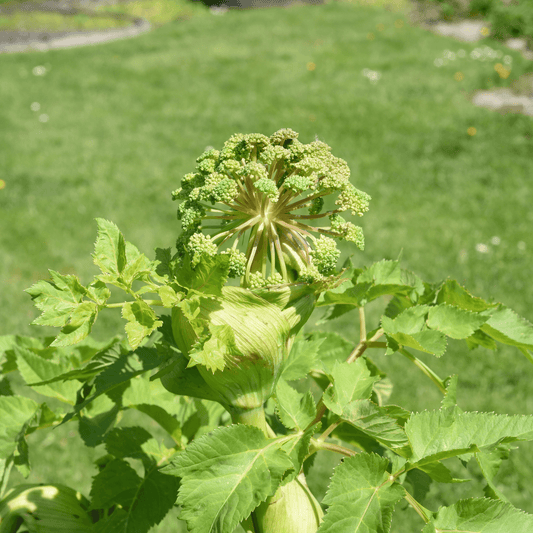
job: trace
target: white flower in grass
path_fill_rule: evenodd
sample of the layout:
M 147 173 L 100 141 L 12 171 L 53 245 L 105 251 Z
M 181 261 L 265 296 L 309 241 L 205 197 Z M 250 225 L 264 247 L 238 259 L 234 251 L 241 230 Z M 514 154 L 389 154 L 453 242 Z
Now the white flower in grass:
M 491 240 L 491 244 L 498 246 L 501 242 L 501 241 L 500 237 L 496 236 L 493 236 Z
M 30 107 L 32 111 L 36 112 L 40 110 L 41 106 L 40 107 L 40 103 L 36 102 L 33 102 Z
M 517 243 L 517 247 L 519 251 L 525 251 L 526 249 L 526 243 L 524 241 L 520 241 Z
M 49 117 L 48 114 L 41 114 L 39 117 L 39 121 L 43 123 L 45 123 L 49 121 Z
M 46 73 L 46 69 L 44 66 L 40 65 L 33 68 L 32 71 L 33 75 L 38 76 L 44 76 Z
M 482 243 L 478 243 L 475 247 L 476 251 L 479 253 L 485 254 L 488 253 L 489 249 L 487 245 Z

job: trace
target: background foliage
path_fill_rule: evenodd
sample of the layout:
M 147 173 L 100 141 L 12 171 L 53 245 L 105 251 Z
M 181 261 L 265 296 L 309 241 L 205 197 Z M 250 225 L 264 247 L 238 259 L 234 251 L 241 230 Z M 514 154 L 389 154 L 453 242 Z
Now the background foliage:
M 530 320 L 533 296 L 526 279 L 533 247 L 530 187 L 532 138 L 530 116 L 496 114 L 470 105 L 467 93 L 491 84 L 494 62 L 471 61 L 468 55 L 478 45 L 458 43 L 409 26 L 405 14 L 339 3 L 320 6 L 235 12 L 177 22 L 134 40 L 81 49 L 0 56 L 0 101 L 6 103 L 0 109 L 0 175 L 1 251 L 0 334 L 42 334 L 28 325 L 37 313 L 23 289 L 47 275 L 47 268 L 78 275 L 85 282 L 95 273 L 90 260 L 98 216 L 113 220 L 144 253 L 173 244 L 178 228 L 170 193 L 207 145 L 218 147 L 233 131 L 270 133 L 284 126 L 300 131 L 304 143 L 318 136 L 351 165 L 354 184 L 374 197 L 363 223 L 368 244 L 365 252 L 345 250 L 357 266 L 403 254 L 402 265 L 428 279 L 455 278 L 481 297 L 502 301 Z M 463 409 L 527 414 L 533 412 L 532 366 L 511 348 L 493 352 L 468 351 L 452 343 L 445 357 L 431 364 L 444 376 L 454 371 L 460 374 L 459 404 Z M 86 492 L 95 473 L 89 464 L 100 452 L 77 441 L 67 425 L 46 434 L 29 437 L 30 448 L 38 446 L 32 481 L 64 482 Z M 397 384 L 390 401 L 414 410 L 437 407 L 441 397 L 424 376 L 404 373 L 394 359 L 382 356 L 379 362 Z M 522 444 L 496 482 L 514 505 L 533 513 L 531 445 Z M 324 452 L 311 474 L 309 484 L 321 495 L 324 473 L 335 459 Z M 461 496 L 462 487 L 455 485 L 448 493 L 428 494 L 428 505 L 450 504 Z M 118 331 L 119 318 L 109 314 L 94 331 L 98 339 Z M 332 328 L 349 337 L 356 326 L 350 314 L 319 328 Z M 507 83 L 528 67 L 519 56 L 491 40 L 486 43 L 513 57 L 513 72 Z M 433 61 L 447 49 L 467 55 L 437 69 Z M 414 530 L 405 523 L 392 525 L 395 533 Z M 474 470 L 470 474 L 482 494 L 480 476 Z M 380 74 L 373 79 L 363 74 L 363 68 Z M 453 75 L 463 72 L 461 82 Z

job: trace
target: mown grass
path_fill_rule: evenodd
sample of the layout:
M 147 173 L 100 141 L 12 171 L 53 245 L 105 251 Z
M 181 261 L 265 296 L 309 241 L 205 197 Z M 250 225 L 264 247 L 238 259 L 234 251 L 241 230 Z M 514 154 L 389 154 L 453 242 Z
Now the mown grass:
M 52 32 L 101 30 L 124 27 L 132 24 L 133 19 L 140 18 L 147 20 L 154 26 L 158 26 L 174 20 L 204 15 L 208 13 L 207 7 L 200 2 L 190 2 L 186 0 L 141 0 L 133 2 L 129 2 L 106 5 L 107 4 L 97 5 L 89 11 L 86 4 L 79 5 L 85 11 L 77 14 L 66 14 L 57 12 L 10 10 L 16 8 L 17 1 L 3 2 L 11 8 L 0 15 L 0 31 L 43 31 Z
M 371 209 L 359 223 L 366 229 L 366 251 L 343 250 L 359 266 L 403 254 L 403 265 L 432 282 L 451 276 L 482 297 L 504 302 L 532 321 L 533 292 L 529 285 L 533 245 L 530 182 L 532 159 L 531 118 L 520 115 L 501 115 L 470 105 L 468 93 L 493 81 L 494 61 L 456 60 L 437 68 L 433 61 L 446 50 L 469 52 L 480 45 L 460 43 L 409 26 L 404 15 L 375 8 L 333 3 L 321 6 L 227 12 L 224 16 L 202 17 L 170 24 L 140 38 L 95 47 L 0 57 L 0 101 L 10 103 L 0 108 L 0 174 L 1 252 L 0 334 L 49 334 L 53 331 L 28 326 L 37 314 L 23 289 L 47 275 L 47 268 L 78 275 L 86 283 L 95 272 L 90 256 L 96 233 L 95 216 L 113 220 L 143 252 L 172 245 L 179 230 L 170 194 L 206 146 L 220 146 L 234 131 L 270 133 L 284 126 L 298 130 L 304 143 L 317 137 L 331 145 L 335 154 L 349 161 L 355 185 L 373 196 Z M 459 403 L 463 409 L 527 414 L 533 412 L 532 367 L 517 350 L 468 351 L 464 345 L 452 343 L 441 360 L 425 359 L 443 376 L 460 373 Z M 390 400 L 413 410 L 438 407 L 439 393 L 422 375 L 395 356 L 377 355 L 374 360 L 390 373 L 396 387 Z M 499 479 L 504 493 L 517 506 L 532 513 L 533 447 L 521 444 Z M 82 481 L 73 478 L 72 468 L 58 461 L 66 452 L 55 444 L 39 450 L 39 435 L 30 437 L 38 479 L 60 478 L 87 491 L 93 471 L 87 456 Z M 457 500 L 467 487 L 454 485 L 437 494 L 433 488 L 426 505 L 433 507 Z M 98 322 L 94 334 L 99 337 L 122 330 L 122 319 L 109 310 Z M 349 315 L 325 325 L 349 337 L 358 331 L 357 317 Z M 394 533 L 420 531 L 421 523 L 415 514 L 394 521 Z M 513 57 L 513 71 L 506 84 L 527 67 L 517 54 L 488 39 L 489 46 Z M 329 475 L 317 468 L 309 482 L 320 491 Z M 366 68 L 382 74 L 375 83 L 361 73 Z M 73 436 L 67 448 L 82 460 Z M 369 329 L 380 310 L 369 309 Z M 480 479 L 473 470 L 476 490 L 482 494 Z M 458 70 L 465 75 L 461 82 L 453 78 Z

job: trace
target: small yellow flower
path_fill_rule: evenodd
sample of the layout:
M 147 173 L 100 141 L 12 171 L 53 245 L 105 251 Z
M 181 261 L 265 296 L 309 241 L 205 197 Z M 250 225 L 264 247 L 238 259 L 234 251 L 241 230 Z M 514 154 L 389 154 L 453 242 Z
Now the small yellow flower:
M 376 38 L 375 37 L 374 33 L 368 33 L 367 35 L 367 39 L 371 41 L 372 41 Z
M 476 135 L 477 131 L 478 130 L 474 127 L 470 127 L 467 129 L 467 133 L 469 136 L 473 136 Z
M 314 114 L 310 114 L 309 116 L 309 120 L 312 122 L 316 121 L 316 116 Z
M 459 82 L 463 80 L 464 78 L 464 74 L 461 72 L 459 71 L 454 74 L 454 79 Z
M 377 23 L 376 29 L 379 31 L 383 31 L 385 28 L 384 24 L 380 23 L 378 25 Z
M 498 63 L 494 66 L 494 70 L 499 74 L 500 78 L 507 79 L 509 76 L 511 71 L 505 67 L 500 63 Z
M 404 25 L 404 21 L 401 19 L 397 19 L 394 24 L 397 29 L 402 28 Z
M 0 190 L 4 189 L 6 185 L 5 181 L 1 179 L 0 180 Z
M 308 62 L 307 65 L 307 70 L 310 71 L 314 71 L 316 67 L 316 64 L 313 62 Z
M 490 32 L 488 28 L 489 27 L 482 27 L 480 31 L 480 33 L 484 36 L 488 36 Z

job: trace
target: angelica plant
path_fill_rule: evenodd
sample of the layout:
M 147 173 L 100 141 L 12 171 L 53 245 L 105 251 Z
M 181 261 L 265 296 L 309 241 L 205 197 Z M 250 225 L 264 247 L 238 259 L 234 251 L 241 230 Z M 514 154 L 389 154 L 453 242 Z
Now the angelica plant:
M 351 183 L 348 166 L 322 142 L 301 143 L 293 130 L 283 129 L 271 135 L 233 135 L 220 150 L 209 150 L 197 159 L 196 172 L 186 175 L 173 195 L 181 225 L 175 248 L 158 249 L 153 261 L 138 250 L 113 223 L 100 218 L 93 259 L 100 271 L 89 284 L 51 270 L 49 280 L 38 282 L 27 290 L 41 314 L 33 324 L 61 328 L 55 338 L 0 337 L 0 373 L 19 373 L 12 386 L 3 382 L 0 397 L 0 533 L 54 533 L 67 530 L 73 533 L 148 533 L 176 504 L 190 533 L 389 533 L 393 515 L 401 517 L 407 505 L 418 514 L 422 533 L 451 531 L 524 533 L 533 531 L 533 518 L 512 506 L 494 477 L 517 441 L 533 440 L 533 417 L 463 411 L 457 404 L 458 376 L 440 377 L 431 367 L 431 358 L 445 355 L 448 338 L 465 341 L 465 349 L 496 349 L 497 342 L 515 347 L 533 363 L 533 325 L 502 304 L 479 299 L 452 280 L 428 284 L 395 261 L 383 260 L 362 269 L 348 261 L 339 267 L 338 240 L 364 247 L 362 230 L 344 217 L 366 213 L 370 198 Z M 13 466 L 26 476 L 31 472 L 26 436 L 32 432 L 76 421 L 81 437 L 89 448 L 104 445 L 87 498 L 63 484 L 23 484 L 7 490 Z M 392 384 L 372 357 L 375 352 L 403 358 L 407 372 L 422 372 L 443 394 L 440 409 L 417 413 L 389 403 Z M 484 497 L 464 500 L 431 510 L 424 498 L 430 484 L 467 482 L 455 477 L 452 460 L 476 461 L 486 482 Z M 326 450 L 343 455 L 321 504 L 305 479 Z M 108 309 L 122 312 L 126 335 L 98 343 L 89 337 L 94 321 Z M 351 312 L 359 331 L 340 334 L 302 327 L 322 308 L 321 323 Z M 134 409 L 164 429 L 165 440 L 154 439 L 152 425 L 125 426 L 118 423 L 123 412 Z M 368 303 L 382 301 L 382 317 L 370 326 L 365 310 Z M 34 390 L 29 396 L 16 386 L 22 381 Z

